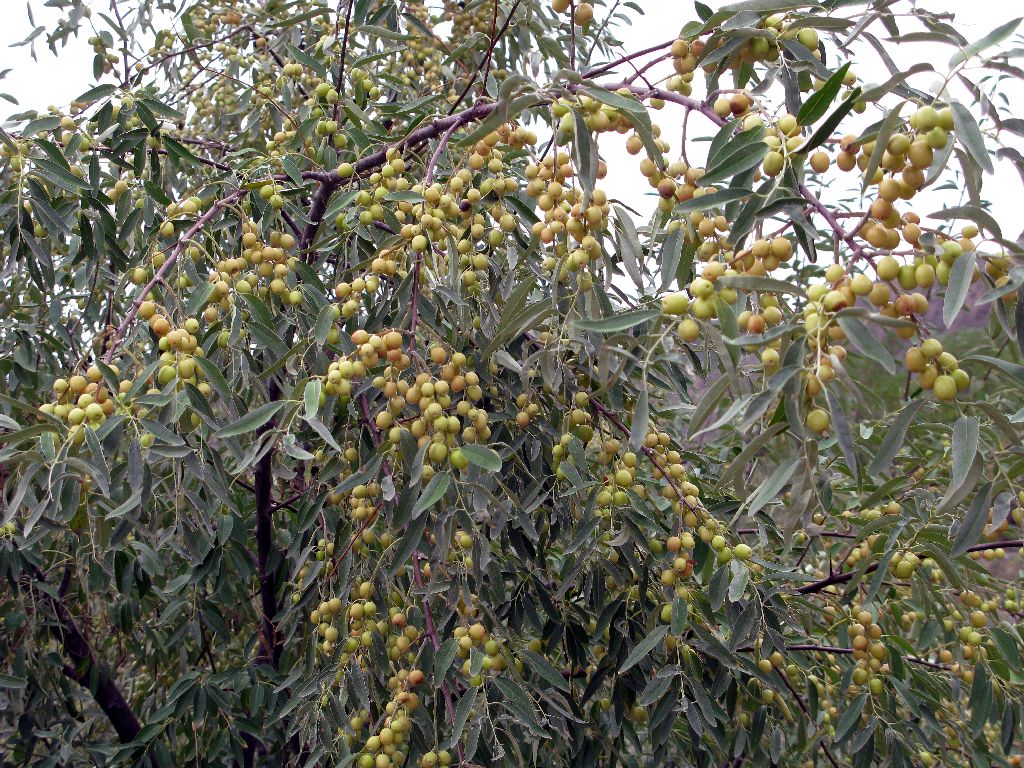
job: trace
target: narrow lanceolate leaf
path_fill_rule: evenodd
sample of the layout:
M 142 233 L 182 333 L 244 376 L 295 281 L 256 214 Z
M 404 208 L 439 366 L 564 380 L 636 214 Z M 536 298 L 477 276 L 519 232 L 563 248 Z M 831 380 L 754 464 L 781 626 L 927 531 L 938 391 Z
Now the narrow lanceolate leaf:
M 633 419 L 630 434 L 630 447 L 635 450 L 639 448 L 648 431 L 649 421 L 649 414 L 648 391 L 647 382 L 644 381 L 637 398 L 634 408 Z
M 875 139 L 875 144 L 869 159 L 868 165 L 863 174 L 862 193 L 866 191 L 878 168 L 890 139 L 897 127 L 901 124 L 900 115 L 902 109 L 906 102 L 899 103 L 887 113 L 880 126 Z
M 326 341 L 335 320 L 334 313 L 334 307 L 329 304 L 322 307 L 317 317 L 314 327 L 314 337 L 317 345 L 322 346 Z
M 439 686 L 445 679 L 449 670 L 457 655 L 459 650 L 457 638 L 449 638 L 438 648 L 433 657 L 432 676 L 434 683 Z
M 529 649 L 523 649 L 520 653 L 521 656 L 532 669 L 545 681 L 556 688 L 567 692 L 570 690 L 569 683 L 555 667 L 543 656 Z
M 581 318 L 573 321 L 573 325 L 581 330 L 605 333 L 614 333 L 626 330 L 642 323 L 648 322 L 658 317 L 661 313 L 657 310 L 635 310 L 617 314 L 610 317 L 598 319 L 589 319 Z
M 722 397 L 728 389 L 730 384 L 729 377 L 721 376 L 710 385 L 697 403 L 688 427 L 687 438 L 691 440 L 704 424 L 708 417 L 721 402 Z
M 304 411 L 304 415 L 308 418 L 313 416 L 318 412 L 320 405 L 320 399 L 322 388 L 322 382 L 318 379 L 314 379 L 307 382 L 303 391 Z
M 284 405 L 286 401 L 275 401 L 259 407 L 243 416 L 233 423 L 214 432 L 213 436 L 220 438 L 236 437 L 256 430 L 266 424 Z
M 326 70 L 323 63 L 313 57 L 307 52 L 292 45 L 288 45 L 287 48 L 289 53 L 297 62 L 319 74 L 322 78 L 326 77 Z
M 615 227 L 617 237 L 618 251 L 626 271 L 639 291 L 643 292 L 643 285 L 642 266 L 645 261 L 645 257 L 634 222 L 628 213 L 616 206 Z
M 776 497 L 792 476 L 800 460 L 798 456 L 794 456 L 774 470 L 748 499 L 747 514 L 752 516 L 762 509 L 772 500 Z
M 451 480 L 451 476 L 449 472 L 445 471 L 437 474 L 432 478 L 423 491 L 413 508 L 413 517 L 417 517 L 430 508 L 442 498 L 447 490 Z
M 1009 629 L 1004 626 L 992 627 L 991 633 L 997 647 L 1005 660 L 1010 664 L 1012 668 L 1019 668 L 1022 662 L 1019 648 L 1021 641 L 1019 636 Z
M 388 572 L 393 575 L 402 570 L 410 561 L 422 541 L 427 521 L 430 516 L 421 514 L 418 518 L 414 519 L 407 525 L 400 538 Z
M 976 223 L 982 230 L 998 239 L 1003 239 L 1001 227 L 991 214 L 978 206 L 965 205 L 961 206 L 952 206 L 928 214 L 928 218 L 945 220 L 968 219 Z
M 4 688 L 10 690 L 19 690 L 24 689 L 27 685 L 27 680 L 23 678 L 6 674 L 0 674 L 0 688 Z
M 978 165 L 990 174 L 994 172 L 992 161 L 987 151 L 983 136 L 977 122 L 968 108 L 962 103 L 953 101 L 951 105 L 954 116 L 955 129 L 954 134 L 958 142 L 963 146 Z
M 320 418 L 315 415 L 305 415 L 304 419 L 324 441 L 336 451 L 340 453 L 343 452 L 343 449 Z
M 58 164 L 52 160 L 42 157 L 34 159 L 35 169 L 48 179 L 69 192 L 76 192 L 89 189 L 89 184 L 77 177 L 67 168 Z
M 676 205 L 673 210 L 676 214 L 722 207 L 729 203 L 749 197 L 753 194 L 752 190 L 744 188 L 726 188 L 701 196 L 695 196 Z
M 854 347 L 859 353 L 879 363 L 887 373 L 892 374 L 896 371 L 895 363 L 892 357 L 861 321 L 853 317 L 847 317 L 839 318 L 838 323 L 843 330 Z
M 662 276 L 661 287 L 663 291 L 667 290 L 677 275 L 682 255 L 684 230 L 681 225 L 667 233 L 662 249 L 662 256 L 661 271 Z
M 753 275 L 727 275 L 721 277 L 716 282 L 724 287 L 729 287 L 752 291 L 767 292 L 779 292 L 802 296 L 806 296 L 806 293 L 802 287 L 791 282 L 774 278 L 764 277 Z
M 956 422 L 953 429 L 951 442 L 952 454 L 952 464 L 949 487 L 943 503 L 952 498 L 967 481 L 978 451 L 980 435 L 980 425 L 976 418 L 968 416 L 960 416 Z
M 977 492 L 963 519 L 959 523 L 956 533 L 951 545 L 951 555 L 955 557 L 966 553 L 970 546 L 978 542 L 988 520 L 991 503 L 992 483 L 988 483 Z
M 907 70 L 894 74 L 890 79 L 879 85 L 866 88 L 862 94 L 862 100 L 866 102 L 874 102 L 879 100 L 902 84 L 910 77 L 921 72 L 928 71 L 934 71 L 934 67 L 930 64 L 925 62 L 921 62 L 912 66 Z
M 855 478 L 859 475 L 857 458 L 852 431 L 841 403 L 833 389 L 827 388 L 826 393 L 833 429 L 849 469 Z
M 983 355 L 971 355 L 963 359 L 966 361 L 977 361 L 998 369 L 1011 376 L 1023 382 L 1024 382 L 1024 365 L 1016 364 L 1004 359 Z
M 924 403 L 925 399 L 916 399 L 907 404 L 894 421 L 882 442 L 869 468 L 869 473 L 873 476 L 878 478 L 885 470 L 892 469 L 892 463 L 904 443 L 907 432 L 918 411 Z
M 455 716 L 451 725 L 451 731 L 445 745 L 446 748 L 453 748 L 456 743 L 460 740 L 470 713 L 476 701 L 479 691 L 475 688 L 470 688 L 463 696 L 455 710 Z
M 853 731 L 859 721 L 867 700 L 867 693 L 862 693 L 857 698 L 852 701 L 840 717 L 833 739 L 834 744 L 842 744 Z
M 805 126 L 813 124 L 823 117 L 842 87 L 844 78 L 852 63 L 848 62 L 832 74 L 826 82 L 805 101 L 797 115 L 797 119 L 800 124 Z
M 738 2 L 729 3 L 720 7 L 720 12 L 737 13 L 745 11 L 763 13 L 773 13 L 801 8 L 814 7 L 817 3 L 806 0 L 742 0 Z
M 500 470 L 502 466 L 502 460 L 498 453 L 492 449 L 478 444 L 465 444 L 459 449 L 469 462 L 489 472 L 496 472 Z
M 623 674 L 641 661 L 664 639 L 670 628 L 667 624 L 658 627 L 637 644 L 630 653 L 619 669 L 619 674 Z
M 88 90 L 76 99 L 77 102 L 86 103 L 91 103 L 97 101 L 113 94 L 116 90 L 116 86 L 112 84 L 109 83 L 97 86 Z
M 588 206 L 593 193 L 598 167 L 598 149 L 592 133 L 587 125 L 584 117 L 579 110 L 573 110 L 575 133 L 572 145 L 574 160 L 578 169 L 578 177 L 583 187 L 584 192 L 583 207 Z
M 723 151 L 721 159 L 701 178 L 701 183 L 713 184 L 730 179 L 761 164 L 768 151 L 768 146 L 761 141 L 751 143 L 745 143 L 730 152 L 728 147 Z
M 512 680 L 504 676 L 495 676 L 494 684 L 504 697 L 504 702 L 510 713 L 537 735 L 542 737 L 547 735 L 540 720 L 534 704 L 530 697 L 522 687 Z
M 949 62 L 949 67 L 954 67 L 971 57 L 978 54 L 987 49 L 1002 42 L 1010 37 L 1021 23 L 1022 18 L 1018 17 L 998 26 L 982 38 L 953 55 Z
M 743 137 L 746 132 L 738 132 L 741 122 L 736 119 L 729 119 L 721 126 L 713 139 L 707 152 L 707 157 L 706 164 L 714 164 L 720 158 L 722 150 L 731 143 L 738 139 L 746 141 Z M 752 140 L 763 140 L 763 129 L 755 138 L 753 133 L 747 134 Z
M 950 269 L 947 289 L 943 307 L 943 321 L 947 328 L 952 325 L 960 311 L 968 294 L 974 272 L 976 260 L 976 253 L 972 251 L 964 254 L 956 259 Z
M 1014 329 L 1016 336 L 1017 346 L 1021 355 L 1024 355 L 1024 283 L 1017 290 L 1017 294 L 1014 313 Z
M 824 143 L 832 134 L 843 120 L 853 109 L 861 94 L 861 88 L 855 88 L 819 126 L 806 141 L 795 151 L 799 153 L 807 153 Z

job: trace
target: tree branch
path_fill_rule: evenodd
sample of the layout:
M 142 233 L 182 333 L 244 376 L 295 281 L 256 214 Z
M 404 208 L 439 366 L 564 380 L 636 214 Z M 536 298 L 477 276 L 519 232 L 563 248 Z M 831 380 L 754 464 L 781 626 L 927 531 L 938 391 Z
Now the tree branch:
M 140 289 L 136 298 L 112 337 L 104 359 L 108 364 L 112 360 L 119 342 L 131 324 L 150 291 L 164 279 L 188 244 L 221 210 L 244 196 L 247 190 L 239 189 L 212 204 L 209 210 L 204 214 L 187 230 L 179 237 L 165 261 L 146 285 Z
M 581 75 L 585 79 L 590 79 L 598 75 L 606 73 L 614 69 L 618 66 L 622 64 L 652 53 L 671 47 L 675 39 L 663 43 L 657 44 L 631 54 L 622 57 L 606 64 L 591 69 Z
M 50 627 L 51 635 L 61 644 L 71 663 L 63 665 L 62 670 L 65 675 L 90 691 L 95 701 L 107 717 L 121 741 L 126 744 L 134 741 L 141 730 L 141 726 L 134 712 L 107 669 L 97 658 L 88 641 L 68 609 L 62 601 L 52 596 L 49 591 L 30 583 L 28 588 L 52 609 L 56 620 Z M 45 573 L 37 567 L 33 570 L 35 580 L 43 584 L 48 584 Z
M 435 652 L 440 646 L 440 642 L 437 636 L 435 623 L 429 601 L 430 597 L 428 592 L 424 592 L 422 600 L 425 633 L 430 641 Z M 364 422 L 370 430 L 372 441 L 375 447 L 379 448 L 381 443 L 381 436 L 380 431 L 371 416 L 367 399 L 365 393 L 359 397 L 360 411 Z M 424 584 L 420 563 L 420 555 L 417 549 L 413 551 L 413 577 L 416 588 L 423 590 Z M 449 717 L 455 719 L 455 710 L 450 688 L 447 682 L 443 681 L 441 685 L 441 690 Z M 463 754 L 461 742 L 456 745 L 459 766 L 463 765 Z M 383 469 L 388 476 L 392 476 L 391 466 L 385 458 Z
M 345 25 L 340 56 L 340 61 L 335 86 L 335 91 L 342 92 L 347 53 L 351 21 L 351 17 L 355 0 L 348 0 L 345 18 Z M 336 13 L 335 31 L 334 35 L 336 40 L 338 35 L 341 17 L 341 3 L 345 0 L 340 0 Z M 341 103 L 340 98 L 333 106 L 333 119 L 337 120 Z
M 805 585 L 795 590 L 800 594 L 807 594 L 820 592 L 831 586 L 847 583 L 858 574 L 854 571 L 838 572 L 826 578 Z M 984 551 L 998 548 L 1009 549 L 1017 549 L 1024 548 L 1024 540 L 1006 540 L 982 543 L 968 547 L 967 553 Z M 864 570 L 863 575 L 874 572 L 879 567 L 879 563 L 873 563 Z
M 829 653 L 837 655 L 849 655 L 855 652 L 853 648 L 846 648 L 842 647 L 807 643 L 800 644 L 788 644 L 784 647 L 786 651 L 806 652 L 816 652 Z M 933 668 L 943 670 L 949 669 L 948 665 L 930 661 L 920 657 L 907 655 L 903 658 L 914 663 Z M 740 652 L 752 652 L 756 650 L 753 646 L 749 646 L 739 649 Z
M 274 450 L 270 448 L 260 460 L 255 474 L 256 530 L 257 558 L 261 612 L 260 653 L 258 658 L 278 668 L 283 644 L 273 620 L 279 611 L 276 593 L 277 569 L 271 567 L 273 548 L 274 503 L 272 498 Z M 269 388 L 268 398 L 271 403 L 281 395 L 276 381 L 272 379 Z M 259 430 L 261 435 L 272 429 L 275 425 L 273 420 Z
M 495 47 L 498 41 L 506 32 L 519 5 L 522 0 L 516 0 L 507 14 L 501 29 L 496 32 L 492 29 L 491 40 L 487 54 L 486 62 L 489 70 L 491 58 Z M 477 67 L 463 89 L 450 108 L 447 114 L 449 115 L 453 114 L 468 94 L 480 73 L 481 67 L 483 62 Z M 483 85 L 483 89 L 485 92 L 487 75 L 485 74 Z M 497 10 L 497 2 L 495 2 L 495 14 Z
M 812 725 L 816 725 L 816 721 L 809 711 L 807 706 L 800 694 L 796 691 L 788 677 L 784 672 L 780 672 L 780 676 L 786 686 L 796 701 L 799 707 Z M 835 768 L 839 768 L 839 765 L 823 738 L 819 740 L 819 745 L 831 765 Z
M 479 103 L 457 114 L 440 118 L 413 131 L 395 145 L 397 147 L 403 146 L 414 147 L 439 136 L 453 127 L 457 128 L 484 118 L 496 109 L 498 105 L 493 103 Z M 309 219 L 299 244 L 301 250 L 308 251 L 316 238 L 331 196 L 336 189 L 346 182 L 336 171 L 326 172 L 306 172 L 303 177 L 319 180 L 320 186 L 313 199 L 309 214 Z M 362 174 L 383 164 L 387 159 L 388 148 L 384 147 L 360 159 L 355 165 L 351 179 L 356 179 Z

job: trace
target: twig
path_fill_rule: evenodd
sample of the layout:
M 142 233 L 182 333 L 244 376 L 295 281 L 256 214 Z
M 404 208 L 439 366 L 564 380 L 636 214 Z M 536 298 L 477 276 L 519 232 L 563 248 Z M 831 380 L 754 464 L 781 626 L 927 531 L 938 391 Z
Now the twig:
M 119 738 L 125 744 L 133 742 L 141 730 L 140 722 L 105 666 L 99 660 L 79 626 L 63 601 L 53 597 L 49 591 L 29 582 L 29 589 L 52 609 L 56 621 L 50 625 L 51 634 L 71 659 L 71 663 L 62 665 L 62 673 L 91 692 L 96 702 L 106 715 Z M 36 582 L 47 584 L 46 574 L 36 566 L 32 574 Z
M 690 164 L 687 155 L 686 149 L 687 139 L 688 119 L 690 115 L 690 110 L 685 110 L 684 113 L 682 125 L 682 135 L 680 147 L 681 158 L 688 168 Z
M 614 4 L 607 12 L 602 22 L 595 35 L 594 40 L 585 58 L 586 63 L 589 64 L 593 56 L 594 52 L 620 4 L 622 0 L 615 0 Z
M 582 74 L 583 79 L 591 79 L 595 76 L 609 72 L 619 65 L 651 53 L 671 47 L 675 39 L 655 45 L 622 57 L 612 62 L 589 70 Z
M 484 118 L 497 108 L 497 104 L 479 103 L 462 112 L 440 118 L 411 132 L 395 146 L 415 147 L 442 134 L 454 126 L 458 127 Z M 303 174 L 304 178 L 317 179 L 321 184 L 315 195 L 309 214 L 309 219 L 300 242 L 301 250 L 306 251 L 312 246 L 327 208 L 328 202 L 334 191 L 346 181 L 335 170 L 328 172 L 307 172 Z M 360 159 L 354 166 L 355 173 L 350 179 L 355 179 L 368 171 L 381 165 L 386 161 L 388 148 L 383 148 Z
M 340 93 L 342 90 L 346 62 L 352 11 L 354 6 L 354 0 L 348 0 L 345 19 L 345 26 L 342 43 L 341 58 L 338 71 L 335 90 Z M 340 11 L 343 0 L 339 0 L 335 29 L 335 38 L 337 37 L 340 20 Z M 333 111 L 333 118 L 337 120 L 341 103 L 340 99 L 334 104 Z
M 854 649 L 841 647 L 815 644 L 787 644 L 784 649 L 787 651 L 806 652 L 816 652 L 829 653 L 837 655 L 850 655 L 854 653 Z M 946 670 L 950 668 L 946 665 L 934 662 L 915 656 L 905 656 L 903 658 L 914 663 L 937 669 Z M 741 652 L 752 652 L 757 649 L 751 646 L 738 649 Z
M 792 694 L 801 710 L 811 723 L 815 725 L 815 718 L 811 716 L 806 704 L 803 699 L 793 686 L 788 677 L 784 672 L 780 672 L 779 675 L 787 688 Z M 820 739 L 819 744 L 823 752 L 828 760 L 834 768 L 839 768 L 839 765 L 829 748 L 824 739 Z
M 422 602 L 425 632 L 430 640 L 435 652 L 441 645 L 436 632 L 436 627 L 429 602 L 429 594 L 424 591 Z M 362 419 L 370 431 L 372 441 L 375 447 L 379 448 L 381 443 L 381 436 L 380 431 L 370 414 L 368 402 L 364 392 L 359 399 L 360 408 Z M 415 549 L 413 555 L 414 565 L 413 574 L 414 582 L 418 589 L 424 589 L 424 584 L 420 564 L 420 553 Z M 446 680 L 440 684 L 449 718 L 455 719 L 455 712 L 450 689 Z M 456 746 L 459 766 L 463 765 L 463 755 L 462 746 L 459 742 Z M 383 469 L 386 475 L 392 476 L 392 469 L 389 463 L 385 460 L 383 464 Z
M 459 126 L 458 124 L 453 124 L 442 136 L 437 146 L 428 163 L 425 174 L 424 186 L 430 186 L 433 181 L 437 166 L 443 153 L 449 142 L 452 135 Z
M 422 599 L 422 605 L 424 612 L 424 619 L 425 631 L 436 653 L 440 645 L 429 602 L 429 594 L 425 592 Z M 441 688 L 449 718 L 454 719 L 455 715 L 455 710 L 452 699 L 450 688 L 446 680 L 441 684 Z M 418 551 L 414 551 L 413 555 L 414 563 L 413 575 L 416 588 L 423 590 L 424 586 L 420 563 L 420 555 Z M 463 765 L 463 753 L 461 741 L 456 746 L 459 766 Z
M 486 96 L 487 84 L 492 62 L 493 55 L 497 41 L 497 26 L 498 0 L 494 0 L 493 4 L 492 25 L 491 29 L 490 42 L 486 58 L 486 64 L 481 85 L 481 96 Z M 511 15 L 507 18 L 511 19 Z
M 682 106 L 687 109 L 700 113 L 719 126 L 723 126 L 727 121 L 715 113 L 711 104 L 705 101 L 701 101 L 670 91 L 659 88 L 650 88 L 637 86 L 625 81 L 611 84 L 600 83 L 600 87 L 606 90 L 614 91 L 625 88 L 640 98 L 648 98 L 653 97 Z M 581 87 L 575 83 L 566 84 L 566 88 L 574 93 Z
M 175 264 L 188 243 L 224 208 L 241 198 L 247 192 L 243 189 L 239 189 L 212 204 L 209 210 L 198 219 L 195 224 L 183 233 L 174 246 L 163 264 L 151 279 L 139 292 L 121 323 L 115 331 L 104 359 L 108 363 L 112 360 L 119 342 L 135 318 L 141 305 L 151 290 L 161 282 Z
M 197 43 L 182 49 L 170 52 L 154 60 L 136 73 L 136 81 L 138 82 L 142 76 L 154 68 L 171 59 L 190 54 L 201 49 L 212 47 L 230 39 L 245 31 L 255 34 L 255 31 L 251 25 L 243 25 L 223 37 L 212 39 L 206 42 Z
M 846 233 L 839 223 L 835 215 L 805 184 L 801 183 L 798 187 L 799 192 L 814 208 L 830 227 L 837 238 L 847 243 L 856 258 L 865 258 L 864 249 L 855 240 L 852 235 Z
M 569 9 L 570 42 L 569 61 L 570 69 L 575 70 L 576 52 L 576 0 L 570 0 Z
M 521 1 L 522 0 L 515 0 L 507 15 L 501 29 L 495 34 L 492 29 L 492 37 L 487 57 L 487 62 L 489 66 L 491 56 L 497 43 L 506 32 Z M 470 77 L 466 85 L 455 101 L 449 109 L 447 114 L 451 115 L 456 111 L 472 88 L 480 71 L 483 62 L 480 63 Z M 486 76 L 485 74 L 484 85 L 484 90 L 486 87 Z
M 851 571 L 847 572 L 838 572 L 824 579 L 799 587 L 796 591 L 800 594 L 808 594 L 820 592 L 828 587 L 846 583 L 853 579 L 857 572 Z M 1024 540 L 1006 540 L 1002 541 L 989 542 L 973 545 L 967 549 L 967 553 L 984 551 L 998 548 L 1011 549 L 1017 549 L 1024 548 Z M 879 567 L 879 563 L 873 563 L 866 568 L 862 575 L 874 572 Z
M 123 81 L 123 87 L 126 91 L 130 86 L 130 68 L 128 42 L 128 33 L 119 8 L 117 0 L 110 0 L 110 5 L 119 25 L 123 43 L 122 52 L 124 72 Z
M 279 636 L 274 620 L 279 610 L 276 593 L 276 569 L 271 569 L 270 562 L 273 546 L 274 507 L 272 498 L 274 449 L 270 448 L 261 458 L 255 473 L 256 535 L 258 572 L 261 600 L 260 658 L 278 668 L 283 647 L 283 641 Z M 281 394 L 275 379 L 271 379 L 268 391 L 268 402 L 274 402 Z M 273 429 L 275 425 L 273 419 L 258 430 L 260 437 Z

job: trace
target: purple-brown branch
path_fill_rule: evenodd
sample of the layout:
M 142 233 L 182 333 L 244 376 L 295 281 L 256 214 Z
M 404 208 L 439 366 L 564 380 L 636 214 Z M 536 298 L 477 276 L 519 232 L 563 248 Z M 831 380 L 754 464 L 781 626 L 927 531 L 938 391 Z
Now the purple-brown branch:
M 800 594 L 808 594 L 820 592 L 829 587 L 849 582 L 858 574 L 855 570 L 845 572 L 838 572 L 826 578 L 805 585 L 795 590 Z M 967 553 L 984 551 L 998 548 L 1009 549 L 1017 549 L 1024 548 L 1024 540 L 1005 540 L 1001 541 L 987 542 L 973 545 L 966 550 Z M 873 563 L 866 568 L 862 575 L 874 572 L 879 567 L 879 563 Z
M 140 722 L 108 670 L 98 659 L 85 636 L 63 601 L 52 596 L 47 590 L 31 584 L 29 589 L 53 611 L 55 621 L 50 626 L 50 631 L 54 638 L 63 648 L 70 661 L 61 668 L 64 674 L 91 692 L 97 704 L 105 714 L 122 742 L 129 743 L 135 740 L 141 730 Z M 40 568 L 34 568 L 34 581 L 44 584 L 48 583 L 45 573 Z
M 486 60 L 489 68 L 492 55 L 497 43 L 503 36 L 507 30 L 519 5 L 522 0 L 515 0 L 507 15 L 501 29 L 495 32 L 493 28 L 489 47 Z M 483 61 L 474 71 L 467 82 L 463 90 L 452 104 L 447 114 L 452 115 L 462 103 L 469 92 L 472 88 L 481 69 Z M 485 93 L 487 74 L 484 78 L 483 88 Z M 497 9 L 497 0 L 495 3 L 495 13 Z
M 636 52 L 627 55 L 608 63 L 589 70 L 583 74 L 584 79 L 590 79 L 600 74 L 606 73 L 625 63 L 629 62 L 646 55 L 671 47 L 675 41 L 674 39 L 663 43 L 657 44 Z
M 270 448 L 260 460 L 255 473 L 255 499 L 256 509 L 255 532 L 257 548 L 257 560 L 261 613 L 260 651 L 259 659 L 278 668 L 282 650 L 282 642 L 274 620 L 279 609 L 276 591 L 277 569 L 271 567 L 271 559 L 273 555 L 274 521 L 273 517 L 275 508 L 272 497 L 274 449 Z M 272 380 L 269 388 L 268 397 L 271 403 L 281 395 L 276 381 Z M 261 436 L 275 427 L 273 420 L 259 430 Z
M 414 148 L 452 129 L 483 119 L 497 108 L 497 103 L 479 103 L 457 114 L 440 118 L 411 132 L 395 146 Z M 346 182 L 336 171 L 326 172 L 305 172 L 303 177 L 320 181 L 320 186 L 314 196 L 309 215 L 309 219 L 300 242 L 300 248 L 305 251 L 310 249 L 319 230 L 331 196 L 336 189 Z M 356 179 L 361 175 L 382 165 L 387 159 L 388 148 L 382 148 L 358 160 L 354 166 L 354 173 L 351 179 Z
M 105 359 L 108 364 L 113 358 L 118 344 L 132 323 L 146 297 L 155 286 L 162 282 L 189 243 L 221 210 L 244 196 L 246 190 L 240 189 L 212 204 L 209 210 L 205 213 L 187 230 L 180 236 L 163 264 L 149 281 L 138 293 L 136 298 L 112 337 Z
M 347 6 L 345 18 L 345 25 L 340 56 L 340 60 L 336 82 L 335 89 L 340 93 L 342 89 L 346 64 L 347 52 L 351 22 L 351 17 L 355 0 L 347 0 Z M 341 2 L 345 2 L 345 0 L 339 0 L 339 3 L 336 16 L 335 31 L 335 40 L 338 34 L 341 15 Z M 334 104 L 333 111 L 333 119 L 337 120 L 341 101 L 339 100 Z
M 424 631 L 436 652 L 440 645 L 431 608 L 429 602 L 429 594 L 425 592 L 422 599 L 422 606 L 424 613 Z M 369 405 L 364 392 L 359 399 L 360 411 L 362 419 L 370 431 L 372 441 L 375 447 L 379 448 L 382 440 L 380 431 L 370 414 Z M 450 688 L 447 682 L 443 681 L 440 686 L 449 717 L 455 719 L 455 710 Z M 414 549 L 413 556 L 414 565 L 413 572 L 414 582 L 418 589 L 423 589 L 424 585 L 420 563 L 420 553 Z M 385 458 L 382 467 L 386 475 L 393 478 L 393 471 L 389 462 Z M 459 766 L 463 764 L 463 755 L 461 743 L 456 745 Z

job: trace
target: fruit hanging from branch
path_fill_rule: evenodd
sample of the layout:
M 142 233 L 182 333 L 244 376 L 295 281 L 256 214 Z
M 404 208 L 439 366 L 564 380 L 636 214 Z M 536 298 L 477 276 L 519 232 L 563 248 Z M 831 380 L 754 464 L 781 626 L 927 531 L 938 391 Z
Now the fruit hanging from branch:
M 71 2 L 46 38 L 54 48 L 80 30 L 93 48 L 95 85 L 69 105 L 15 115 L 0 134 L 0 375 L 0 572 L 4 576 L 0 732 L 13 764 L 445 766 L 1022 765 L 1022 652 L 1024 251 L 997 220 L 1003 179 L 1023 167 L 1007 83 L 1020 75 L 1011 22 L 976 40 L 958 22 L 913 4 L 768 2 L 684 6 L 563 0 L 204 2 L 118 0 L 107 14 Z M 642 10 L 664 15 L 665 38 L 627 49 L 627 22 Z M 917 64 L 875 82 L 878 56 L 891 39 Z

